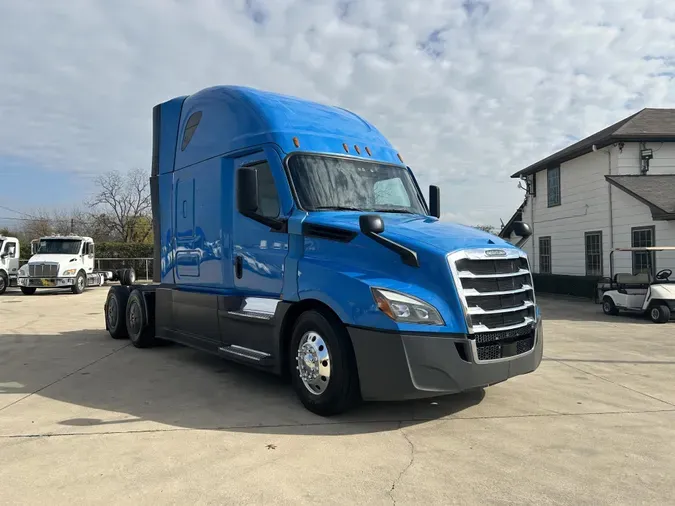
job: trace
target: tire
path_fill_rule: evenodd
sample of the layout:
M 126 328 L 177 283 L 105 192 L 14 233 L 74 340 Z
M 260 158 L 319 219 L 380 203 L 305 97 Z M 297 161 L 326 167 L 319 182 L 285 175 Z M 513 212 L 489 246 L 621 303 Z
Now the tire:
M 356 364 L 350 339 L 342 323 L 333 315 L 311 310 L 300 315 L 293 328 L 289 353 L 289 367 L 293 387 L 305 408 L 319 416 L 332 416 L 346 411 L 354 407 L 359 400 L 359 385 Z
M 5 293 L 6 290 L 9 284 L 9 280 L 7 274 L 4 272 L 0 272 L 0 295 Z
M 22 287 L 24 286 L 20 287 L 21 292 L 25 295 L 34 295 L 37 289 L 36 287 Z
M 671 313 L 670 309 L 667 305 L 663 304 L 654 304 L 649 310 L 649 315 L 651 320 L 655 323 L 667 323 L 670 319 Z
M 615 304 L 611 298 L 607 296 L 604 296 L 602 302 L 603 312 L 608 315 L 614 315 L 612 316 L 618 315 L 619 312 Z
M 148 348 L 156 345 L 157 341 L 155 337 L 154 327 L 148 323 L 147 306 L 143 295 L 139 290 L 135 289 L 131 293 L 128 300 L 125 314 L 127 331 L 130 339 L 133 345 L 138 348 Z
M 72 286 L 71 290 L 73 294 L 79 294 L 83 293 L 87 285 L 87 280 L 86 275 L 83 271 L 79 271 L 77 275 L 75 283 L 76 284 Z
M 106 328 L 113 339 L 123 339 L 128 338 L 128 333 L 126 323 L 126 312 L 127 302 L 129 298 L 129 294 L 127 289 L 116 287 L 111 287 L 108 294 L 104 307 L 105 319 Z

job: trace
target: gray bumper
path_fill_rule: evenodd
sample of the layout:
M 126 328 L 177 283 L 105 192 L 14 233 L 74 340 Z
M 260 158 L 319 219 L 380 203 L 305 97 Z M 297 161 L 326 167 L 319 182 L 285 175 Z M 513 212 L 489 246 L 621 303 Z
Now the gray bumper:
M 349 328 L 358 368 L 363 400 L 402 400 L 438 396 L 490 385 L 536 370 L 540 364 L 543 352 L 543 328 L 540 320 L 534 330 L 534 344 L 530 350 L 515 356 L 494 360 L 478 361 L 475 343 L 462 334 L 439 335 L 435 334 L 413 335 L 390 333 L 369 329 Z
M 69 287 L 74 285 L 76 281 L 76 277 L 58 278 L 34 278 L 22 277 L 17 280 L 18 286 L 41 288 L 50 288 Z

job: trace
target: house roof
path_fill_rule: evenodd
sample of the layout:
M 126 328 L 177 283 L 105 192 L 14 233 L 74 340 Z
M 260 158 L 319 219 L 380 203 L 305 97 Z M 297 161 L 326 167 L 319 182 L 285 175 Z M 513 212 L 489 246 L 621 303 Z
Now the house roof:
M 609 183 L 635 198 L 649 207 L 651 211 L 653 219 L 658 220 L 675 220 L 675 174 L 666 174 L 664 175 L 606 175 L 605 178 Z
M 594 144 L 598 149 L 617 142 L 644 141 L 675 141 L 675 109 L 662 109 L 646 108 L 545 158 L 515 173 L 510 177 L 515 178 L 534 173 L 549 167 L 553 167 L 577 157 L 591 152 Z
M 504 238 L 509 238 L 513 230 L 513 223 L 522 220 L 522 214 L 525 206 L 527 202 L 527 196 L 521 205 L 520 205 L 510 219 L 502 228 L 498 234 L 499 237 Z

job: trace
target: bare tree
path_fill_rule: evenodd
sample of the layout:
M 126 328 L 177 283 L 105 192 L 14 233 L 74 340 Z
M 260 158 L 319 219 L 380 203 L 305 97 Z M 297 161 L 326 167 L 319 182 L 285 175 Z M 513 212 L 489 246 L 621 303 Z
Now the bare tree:
M 144 242 L 150 235 L 152 227 L 147 225 L 150 216 L 151 206 L 148 171 L 140 169 L 133 169 L 124 174 L 114 171 L 99 176 L 96 181 L 99 190 L 88 203 L 92 209 L 89 221 L 97 223 L 99 227 L 106 228 L 114 233 L 122 242 Z

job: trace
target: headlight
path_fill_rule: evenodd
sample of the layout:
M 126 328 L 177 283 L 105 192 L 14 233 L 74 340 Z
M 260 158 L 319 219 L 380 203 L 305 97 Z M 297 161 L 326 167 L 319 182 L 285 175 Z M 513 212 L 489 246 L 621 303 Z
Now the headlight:
M 64 276 L 73 276 L 76 274 L 77 270 L 78 269 L 70 269 L 65 271 L 61 274 Z
M 28 276 L 28 265 L 26 264 L 20 268 L 19 271 L 19 275 L 22 276 Z
M 421 300 L 405 294 L 384 289 L 375 288 L 371 288 L 372 293 L 378 307 L 382 311 L 395 321 L 409 323 L 417 323 L 433 325 L 445 325 L 444 321 L 438 311 L 431 305 Z

